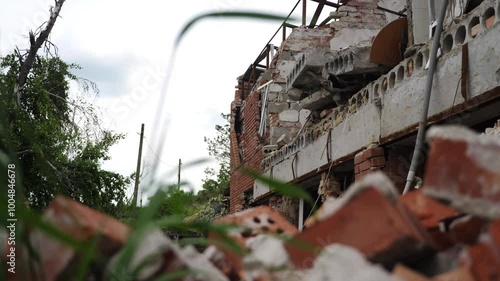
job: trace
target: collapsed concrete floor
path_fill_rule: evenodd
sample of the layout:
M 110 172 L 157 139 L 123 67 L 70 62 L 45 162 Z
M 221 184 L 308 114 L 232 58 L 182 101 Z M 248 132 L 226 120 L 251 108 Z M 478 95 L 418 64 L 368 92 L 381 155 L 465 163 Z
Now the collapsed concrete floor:
M 138 246 L 126 267 L 111 280 L 154 280 L 162 276 L 171 280 L 398 280 L 406 281 L 425 280 L 464 280 L 487 281 L 500 280 L 500 141 L 497 135 L 478 135 L 461 126 L 432 127 L 426 137 L 431 148 L 422 187 L 401 195 L 387 177 L 381 171 L 370 174 L 354 184 L 338 198 L 329 197 L 315 214 L 313 222 L 301 232 L 279 212 L 267 206 L 262 206 L 229 215 L 216 221 L 209 237 L 212 244 L 201 254 L 192 246 L 181 247 L 166 237 L 157 229 L 150 229 L 137 238 L 132 228 L 110 217 L 63 197 L 57 197 L 44 215 L 45 221 L 82 243 L 97 239 L 97 251 L 100 258 L 96 264 L 91 263 L 85 280 L 105 280 L 128 248 L 130 240 L 138 239 Z M 28 233 L 33 252 L 29 253 L 24 245 L 17 245 L 17 274 L 7 274 L 9 280 L 72 280 L 76 276 L 75 269 L 85 257 L 80 256 L 76 250 L 34 227 Z M 217 226 L 234 225 L 226 234 L 242 248 L 240 253 L 220 246 L 225 239 Z M 10 246 L 4 244 L 4 259 Z

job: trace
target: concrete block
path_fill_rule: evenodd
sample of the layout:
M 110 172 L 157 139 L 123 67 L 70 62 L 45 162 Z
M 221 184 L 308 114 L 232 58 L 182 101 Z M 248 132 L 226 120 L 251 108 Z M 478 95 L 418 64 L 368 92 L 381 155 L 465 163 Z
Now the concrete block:
M 301 109 L 299 112 L 299 121 L 301 125 L 302 127 L 311 113 L 311 111 L 307 109 Z
M 338 75 L 355 74 L 371 73 L 380 71 L 380 67 L 376 64 L 371 63 L 370 60 L 371 43 L 368 41 L 363 41 L 358 44 L 359 45 L 353 46 L 338 52 L 336 54 L 327 64 L 326 70 L 330 73 Z
M 333 98 L 333 94 L 325 90 L 321 89 L 321 90 L 316 92 L 300 101 L 302 108 L 312 110 L 316 110 L 331 104 L 333 104 L 334 100 Z
M 285 102 L 271 102 L 269 103 L 268 104 L 268 112 L 271 113 L 279 113 L 288 109 L 289 108 L 289 104 Z
M 280 121 L 291 122 L 298 122 L 299 120 L 299 112 L 296 110 L 286 110 L 279 113 L 279 119 Z
M 355 12 L 358 10 L 354 7 L 348 6 L 344 5 L 344 6 L 339 7 L 337 11 L 340 12 Z
M 277 142 L 277 146 L 281 148 L 283 146 L 289 143 L 290 141 L 290 137 L 284 134 L 278 138 Z
M 303 90 L 301 90 L 293 87 L 289 89 L 287 93 L 290 100 L 294 101 L 298 101 L 302 99 L 304 94 L 303 95 Z
M 346 11 L 342 12 L 343 11 L 333 11 L 335 12 L 331 12 L 330 15 L 331 18 L 337 19 L 348 16 Z
M 269 92 L 281 92 L 283 91 L 283 87 L 282 84 L 275 83 L 271 83 L 271 85 L 269 87 Z
M 277 102 L 279 101 L 278 97 L 279 99 L 279 93 L 273 92 L 269 92 L 267 98 L 268 98 L 268 102 Z
M 380 29 L 380 28 L 374 30 L 365 28 L 363 29 L 358 29 L 344 28 L 339 31 L 336 35 L 330 42 L 331 50 L 338 51 L 355 45 L 362 41 L 371 40 L 371 38 L 377 35 Z
M 272 153 L 278 150 L 279 149 L 278 145 L 266 145 L 262 147 L 262 151 L 264 155 L 267 155 Z
M 279 127 L 271 127 L 271 137 L 273 137 L 277 139 L 280 137 L 284 134 L 290 134 L 290 132 L 291 128 Z
M 291 103 L 290 104 L 290 109 L 298 111 L 300 111 L 302 108 L 299 102 L 293 102 Z

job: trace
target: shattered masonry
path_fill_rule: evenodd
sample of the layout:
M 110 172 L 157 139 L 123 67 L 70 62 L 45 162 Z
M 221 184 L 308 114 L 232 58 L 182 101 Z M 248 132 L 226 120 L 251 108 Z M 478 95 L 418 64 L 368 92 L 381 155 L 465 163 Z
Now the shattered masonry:
M 243 249 L 241 253 L 222 246 L 223 238 L 220 233 L 210 232 L 209 237 L 212 245 L 200 253 L 191 245 L 181 247 L 158 230 L 152 229 L 142 235 L 128 266 L 119 268 L 119 261 L 125 255 L 125 245 L 134 234 L 134 230 L 112 218 L 63 197 L 56 197 L 44 215 L 44 220 L 80 242 L 97 241 L 97 252 L 101 258 L 91 264 L 85 280 L 106 280 L 111 277 L 121 280 L 154 280 L 167 274 L 189 273 L 174 280 L 266 280 L 287 281 L 291 280 L 421 281 L 437 280 L 492 281 L 500 280 L 500 212 L 500 175 L 500 141 L 496 135 L 479 135 L 461 126 L 435 126 L 427 135 L 430 148 L 423 186 L 402 196 L 388 177 L 380 171 L 372 173 L 355 182 L 339 197 L 329 196 L 316 213 L 315 219 L 301 232 L 279 212 L 268 206 L 255 207 L 226 216 L 214 222 L 215 226 L 234 225 L 226 234 Z M 74 280 L 74 270 L 84 258 L 80 252 L 40 230 L 32 230 L 27 233 L 33 250 L 38 253 L 40 261 L 23 245 L 17 245 L 18 274 L 8 274 L 8 280 Z M 5 243 L 4 252 L 8 249 Z
M 193 274 L 176 280 L 346 280 L 367 281 L 382 280 L 417 281 L 433 280 L 500 281 L 500 95 L 499 0 L 450 0 L 446 14 L 429 109 L 427 144 L 411 191 L 401 196 L 411 161 L 422 103 L 431 43 L 429 32 L 429 1 L 385 0 L 341 0 L 339 8 L 331 12 L 329 19 L 312 27 L 295 27 L 274 55 L 274 46 L 269 46 L 267 56 L 261 56 L 239 77 L 231 112 L 230 215 L 213 222 L 218 225 L 236 224 L 228 234 L 243 249 L 241 255 L 221 246 L 221 233 L 208 233 L 212 244 L 201 253 L 191 246 L 181 247 L 155 230 L 143 237 L 129 267 L 115 273 L 117 262 L 134 230 L 113 219 L 63 197 L 57 197 L 44 215 L 45 220 L 82 243 L 99 236 L 98 251 L 104 259 L 93 265 L 88 280 L 99 280 L 112 274 L 133 280 L 152 280 L 163 274 L 188 270 Z M 18 275 L 8 275 L 9 280 L 38 280 L 32 274 L 46 280 L 70 280 L 81 257 L 75 250 L 37 230 L 27 232 L 36 250 L 41 252 L 40 263 Z M 242 167 L 258 171 L 266 176 L 295 184 L 310 193 L 316 201 L 315 206 L 301 200 L 280 196 L 244 173 Z M 20 245 L 19 267 L 25 267 L 33 257 Z M 337 4 L 320 0 L 320 7 Z

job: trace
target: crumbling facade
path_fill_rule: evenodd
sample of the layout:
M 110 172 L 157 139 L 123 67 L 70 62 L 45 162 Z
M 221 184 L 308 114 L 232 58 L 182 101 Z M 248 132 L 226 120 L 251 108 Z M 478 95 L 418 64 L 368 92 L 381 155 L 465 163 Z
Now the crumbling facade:
M 313 26 L 301 26 L 295 28 L 264 66 L 257 61 L 266 57 L 261 55 L 238 80 L 238 90 L 231 109 L 231 212 L 252 206 L 269 205 L 269 199 L 276 196 L 268 186 L 245 175 L 240 168 L 247 167 L 271 178 L 295 184 L 305 189 L 315 198 L 321 198 L 323 191 L 321 187 L 324 174 L 337 181 L 341 193 L 345 192 L 349 185 L 376 171 L 382 171 L 391 179 L 400 193 L 404 189 L 413 153 L 418 125 L 424 99 L 424 90 L 427 80 L 432 40 L 442 1 L 435 1 L 435 11 L 430 11 L 427 1 L 343 0 L 337 9 L 330 13 L 331 22 Z M 428 125 L 458 123 L 480 132 L 494 132 L 492 128 L 499 118 L 500 51 L 497 47 L 500 36 L 498 1 L 487 0 L 479 1 L 451 0 L 446 9 L 427 121 Z M 295 201 L 298 213 L 299 229 L 309 216 L 312 206 Z M 412 186 L 421 186 L 427 152 L 426 145 Z

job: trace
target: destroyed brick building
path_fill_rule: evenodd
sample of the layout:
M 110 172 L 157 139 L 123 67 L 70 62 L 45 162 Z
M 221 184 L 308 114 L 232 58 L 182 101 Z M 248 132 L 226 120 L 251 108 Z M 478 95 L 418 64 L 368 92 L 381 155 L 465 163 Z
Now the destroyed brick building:
M 232 212 L 259 205 L 285 206 L 293 223 L 301 229 L 313 206 L 302 201 L 287 202 L 286 198 L 275 195 L 269 187 L 245 174 L 242 167 L 249 168 L 271 178 L 295 184 L 308 191 L 320 205 L 326 194 L 343 193 L 354 182 L 372 172 L 380 170 L 392 180 L 401 193 L 404 189 L 415 145 L 420 116 L 423 109 L 430 62 L 433 37 L 443 1 L 369 0 L 344 0 L 337 3 L 326 1 L 306 1 L 316 12 L 310 23 L 303 20 L 303 26 L 293 26 L 285 22 L 281 29 L 292 31 L 279 47 L 269 44 L 238 80 L 234 101 L 231 105 L 231 155 L 230 208 Z M 493 126 L 499 118 L 500 52 L 497 47 L 500 37 L 498 1 L 486 1 L 450 0 L 444 12 L 443 24 L 428 110 L 427 124 L 461 124 L 481 133 Z M 413 185 L 420 185 L 423 177 L 427 149 L 425 145 Z M 331 8 L 330 16 L 321 23 L 318 14 Z

